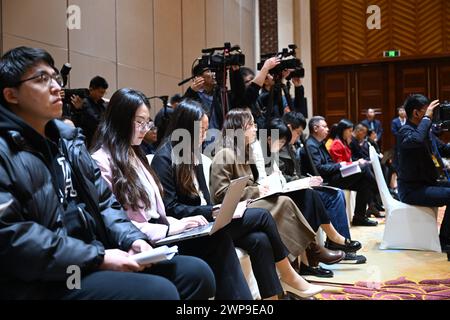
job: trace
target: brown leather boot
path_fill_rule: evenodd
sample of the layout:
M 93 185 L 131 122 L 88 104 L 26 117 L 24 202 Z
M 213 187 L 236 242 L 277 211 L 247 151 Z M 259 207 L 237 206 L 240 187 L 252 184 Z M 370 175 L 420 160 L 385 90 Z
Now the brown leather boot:
M 306 250 L 306 254 L 308 259 L 309 265 L 313 267 L 318 266 L 318 263 L 321 262 L 325 264 L 330 265 L 337 263 L 344 259 L 345 255 L 344 251 L 338 250 L 336 251 L 327 249 L 321 246 L 320 246 L 313 242 Z

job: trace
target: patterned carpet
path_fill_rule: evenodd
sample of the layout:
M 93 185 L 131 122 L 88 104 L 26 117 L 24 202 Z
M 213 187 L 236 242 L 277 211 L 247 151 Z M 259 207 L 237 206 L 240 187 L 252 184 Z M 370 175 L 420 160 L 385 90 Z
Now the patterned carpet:
M 403 277 L 398 279 L 386 282 L 381 284 L 377 283 L 359 282 L 352 286 L 345 285 L 340 288 L 344 288 L 338 293 L 325 292 L 316 296 L 318 300 L 450 300 L 450 279 L 436 280 L 426 280 L 418 282 L 410 281 Z

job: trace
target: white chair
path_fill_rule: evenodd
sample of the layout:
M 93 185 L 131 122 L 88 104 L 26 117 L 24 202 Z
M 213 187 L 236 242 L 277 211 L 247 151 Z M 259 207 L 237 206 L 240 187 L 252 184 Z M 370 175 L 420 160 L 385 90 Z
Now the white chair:
M 419 250 L 441 252 L 437 223 L 437 208 L 433 208 L 409 205 L 398 201 L 393 198 L 389 191 L 383 175 L 378 154 L 372 146 L 370 148 L 370 157 L 383 204 L 386 211 L 386 222 L 384 234 L 380 249 L 402 249 Z
M 344 190 L 343 189 L 346 203 L 346 210 L 348 221 L 349 229 L 351 226 L 351 222 L 353 218 L 354 214 L 355 207 L 356 201 L 356 191 L 348 190 Z

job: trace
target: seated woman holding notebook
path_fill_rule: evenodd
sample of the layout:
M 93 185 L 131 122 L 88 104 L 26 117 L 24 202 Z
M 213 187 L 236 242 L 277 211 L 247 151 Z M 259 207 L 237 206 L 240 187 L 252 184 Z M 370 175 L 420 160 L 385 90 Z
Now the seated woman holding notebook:
M 150 116 L 150 106 L 148 101 L 142 93 L 131 89 L 121 89 L 114 94 L 109 104 L 103 121 L 100 126 L 95 139 L 93 158 L 97 161 L 103 176 L 109 184 L 117 198 L 125 208 L 131 220 L 154 242 L 167 236 L 177 234 L 194 227 L 207 224 L 207 220 L 204 216 L 195 214 L 178 219 L 167 216 L 162 197 L 164 193 L 162 185 L 139 147 L 148 128 L 148 123 Z M 220 300 L 231 299 L 239 299 L 246 300 L 253 299 L 240 266 L 232 239 L 227 231 L 222 229 L 210 236 L 177 242 L 180 253 L 201 258 L 209 264 L 214 273 L 216 280 L 216 299 Z M 303 289 L 309 295 L 317 293 L 316 286 Z M 289 280 L 294 285 L 295 281 Z
M 360 159 L 356 161 L 352 162 L 352 152 L 350 146 L 352 138 L 354 124 L 349 120 L 343 119 L 337 124 L 336 136 L 330 148 L 330 154 L 334 162 L 349 165 L 357 164 L 360 168 L 359 172 L 361 172 L 370 188 L 371 193 L 368 214 L 372 214 L 377 217 L 385 217 L 381 215 L 376 207 L 377 207 L 377 202 L 381 202 L 377 185 L 374 174 L 372 170 L 370 161 L 364 159 Z
M 247 186 L 241 200 L 248 199 L 253 199 L 273 193 L 273 187 L 277 184 L 281 185 L 280 176 L 276 176 L 269 170 L 269 181 L 260 186 L 253 181 L 258 181 L 257 172 L 253 165 L 248 162 L 245 156 L 248 152 L 249 146 L 256 138 L 256 129 L 251 111 L 243 109 L 233 109 L 227 114 L 223 129 L 224 141 L 223 139 L 224 148 L 217 153 L 211 165 L 212 175 L 216 178 L 211 181 L 211 191 L 214 201 L 218 202 L 222 201 L 231 181 L 241 175 L 251 175 L 251 181 Z M 290 238 L 292 234 L 302 231 L 296 228 L 302 220 L 298 218 L 292 221 L 292 215 L 285 210 L 287 206 L 293 207 L 296 217 L 306 218 L 308 224 L 315 233 L 321 226 L 332 241 L 350 250 L 356 251 L 361 247 L 360 243 L 346 239 L 338 234 L 330 222 L 320 197 L 312 190 L 307 189 L 309 185 L 302 190 L 288 191 L 279 194 L 275 194 L 253 202 L 251 207 L 262 207 L 268 209 L 272 214 L 277 222 L 280 233 L 283 239 Z M 344 252 L 336 250 L 336 260 L 328 264 L 336 263 L 342 260 L 345 256 Z M 320 273 L 314 275 L 326 277 L 332 276 L 332 271 L 322 269 Z M 299 252 L 293 248 L 289 251 L 295 256 L 299 256 L 306 248 Z M 314 184 L 319 185 L 321 180 L 314 178 Z M 286 140 L 280 144 L 278 139 L 272 143 L 284 145 Z M 303 264 L 309 265 L 304 256 L 303 255 Z M 239 141 L 240 136 L 245 137 Z M 290 129 L 286 128 L 288 133 Z
M 167 214 L 179 219 L 197 215 L 201 215 L 209 221 L 213 219 L 213 209 L 201 162 L 200 149 L 205 138 L 208 127 L 208 117 L 200 104 L 194 101 L 184 100 L 176 109 L 173 115 L 171 125 L 168 130 L 168 135 L 153 159 L 151 164 L 158 176 L 164 189 L 163 199 L 165 204 Z M 275 222 L 268 211 L 261 209 L 247 209 L 241 219 L 235 219 L 223 229 L 231 236 L 235 245 L 247 251 L 250 257 L 252 267 L 262 299 L 275 298 L 283 292 L 283 287 L 301 297 L 310 297 L 322 291 L 322 287 L 310 284 L 294 271 L 287 258 L 288 253 L 279 235 Z M 281 282 L 277 273 L 277 268 L 280 274 Z M 210 179 L 216 179 L 212 175 Z

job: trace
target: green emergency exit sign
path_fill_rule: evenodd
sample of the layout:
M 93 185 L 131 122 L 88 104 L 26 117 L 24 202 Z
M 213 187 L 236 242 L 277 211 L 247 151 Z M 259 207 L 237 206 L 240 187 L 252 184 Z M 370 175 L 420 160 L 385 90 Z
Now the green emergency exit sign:
M 400 50 L 387 50 L 389 51 L 384 51 L 384 57 L 389 58 L 393 58 L 402 56 L 401 55 L 401 54 Z

